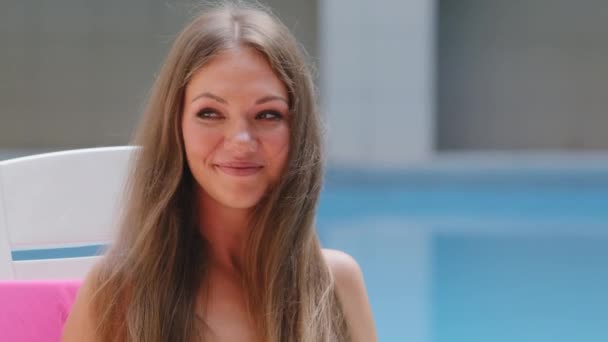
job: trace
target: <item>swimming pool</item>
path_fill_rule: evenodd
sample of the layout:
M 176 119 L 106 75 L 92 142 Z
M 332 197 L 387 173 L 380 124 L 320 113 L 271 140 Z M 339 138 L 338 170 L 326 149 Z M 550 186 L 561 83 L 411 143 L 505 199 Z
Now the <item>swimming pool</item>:
M 323 246 L 345 250 L 358 260 L 363 270 L 377 326 L 380 341 L 450 342 L 455 341 L 535 341 L 608 341 L 608 163 L 591 166 L 566 163 L 562 165 L 519 167 L 507 164 L 500 166 L 416 169 L 400 172 L 350 172 L 342 170 L 329 173 L 319 210 L 318 229 Z

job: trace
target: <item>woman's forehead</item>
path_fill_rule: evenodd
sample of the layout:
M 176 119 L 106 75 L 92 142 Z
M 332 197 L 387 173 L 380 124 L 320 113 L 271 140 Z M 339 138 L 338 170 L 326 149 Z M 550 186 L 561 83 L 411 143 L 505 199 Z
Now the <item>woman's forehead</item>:
M 287 98 L 288 94 L 285 85 L 272 68 L 270 64 L 263 54 L 251 47 L 240 47 L 225 50 L 219 53 L 195 72 L 186 87 L 186 99 L 191 99 L 203 92 L 221 93 L 225 96 L 237 94 L 268 95 L 281 96 Z

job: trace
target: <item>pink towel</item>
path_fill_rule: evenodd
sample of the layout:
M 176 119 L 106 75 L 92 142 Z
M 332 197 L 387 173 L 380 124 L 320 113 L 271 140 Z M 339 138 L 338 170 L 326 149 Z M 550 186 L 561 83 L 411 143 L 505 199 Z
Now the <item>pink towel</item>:
M 0 281 L 0 342 L 56 342 L 60 341 L 63 325 L 68 315 L 81 282 L 74 280 L 68 281 Z

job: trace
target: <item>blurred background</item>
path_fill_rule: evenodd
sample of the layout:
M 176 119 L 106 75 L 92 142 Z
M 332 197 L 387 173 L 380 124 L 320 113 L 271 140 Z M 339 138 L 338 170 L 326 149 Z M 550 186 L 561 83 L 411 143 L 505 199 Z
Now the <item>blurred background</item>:
M 318 231 L 324 246 L 345 250 L 359 260 L 365 277 L 381 341 L 608 341 L 608 133 L 608 3 L 600 1 L 412 0 L 274 0 L 265 2 L 280 16 L 309 52 L 328 129 L 328 175 L 318 215 Z M 0 160 L 49 151 L 128 144 L 150 87 L 176 33 L 193 14 L 198 2 L 182 0 L 107 0 L 0 0 Z

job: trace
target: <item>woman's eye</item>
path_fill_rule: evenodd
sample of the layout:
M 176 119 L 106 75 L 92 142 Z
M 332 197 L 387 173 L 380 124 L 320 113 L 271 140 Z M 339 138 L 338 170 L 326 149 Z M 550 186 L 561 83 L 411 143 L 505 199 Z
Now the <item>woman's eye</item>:
M 204 119 L 220 119 L 221 117 L 221 115 L 214 110 L 212 109 L 203 109 L 196 114 L 197 117 Z
M 280 113 L 275 111 L 263 111 L 256 116 L 257 119 L 268 120 L 277 121 L 282 119 L 283 117 L 284 116 Z

